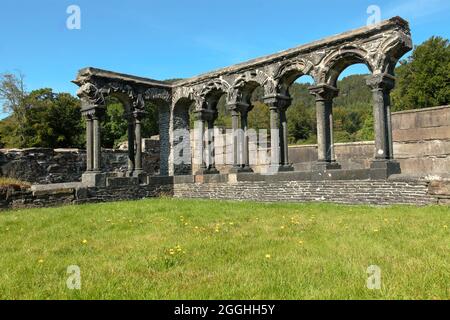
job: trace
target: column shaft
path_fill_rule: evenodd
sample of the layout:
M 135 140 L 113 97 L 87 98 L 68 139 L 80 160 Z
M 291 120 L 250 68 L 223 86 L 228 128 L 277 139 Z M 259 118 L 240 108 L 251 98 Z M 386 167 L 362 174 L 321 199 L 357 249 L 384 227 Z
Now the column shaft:
M 238 168 L 240 164 L 239 157 L 239 127 L 238 129 L 239 123 L 239 115 L 238 111 L 233 110 L 231 113 L 232 119 L 232 123 L 233 143 L 233 168 L 237 169 Z
M 135 118 L 135 138 L 136 142 L 135 163 L 135 168 L 134 172 L 138 174 L 143 172 L 142 163 L 142 146 L 141 125 L 141 120 L 137 118 Z
M 128 126 L 127 130 L 128 144 L 128 175 L 132 175 L 135 168 L 135 164 L 134 147 L 135 143 L 134 130 L 134 126 L 132 117 L 131 114 L 128 118 Z
M 280 119 L 279 112 L 278 108 L 277 108 L 273 106 L 270 109 L 270 115 L 271 137 L 271 165 L 273 166 L 277 166 L 279 165 L 281 161 L 280 154 Z
M 249 147 L 248 126 L 248 112 L 243 110 L 242 112 L 241 110 L 241 119 L 242 139 L 241 143 L 242 157 L 242 167 L 246 169 L 250 169 L 249 158 Z
M 94 116 L 93 119 L 93 167 L 93 171 L 98 172 L 102 171 L 101 170 L 101 142 L 100 123 L 99 116 Z
M 281 164 L 284 166 L 289 166 L 288 151 L 288 129 L 287 124 L 286 109 L 282 108 L 280 111 L 280 117 L 281 135 L 280 139 L 281 149 Z
M 93 170 L 93 121 L 91 117 L 90 116 L 86 116 L 86 171 L 90 172 L 91 171 Z
M 214 128 L 214 119 L 210 119 L 212 120 L 208 120 L 208 131 L 207 135 L 208 139 L 208 169 L 211 171 L 216 171 L 215 164 L 215 149 Z
M 316 109 L 317 131 L 318 153 L 318 162 L 332 162 L 332 141 L 331 139 L 332 135 L 331 130 L 330 121 L 332 121 L 331 110 L 331 101 L 320 99 L 316 99 Z

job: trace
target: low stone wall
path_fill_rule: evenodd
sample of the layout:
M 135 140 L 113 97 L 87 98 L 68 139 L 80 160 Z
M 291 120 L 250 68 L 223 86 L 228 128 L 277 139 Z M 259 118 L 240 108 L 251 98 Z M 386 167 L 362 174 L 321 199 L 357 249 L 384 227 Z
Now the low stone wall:
M 400 163 L 403 174 L 412 176 L 425 177 L 429 176 L 450 178 L 450 106 L 437 107 L 396 112 L 392 114 L 392 122 L 394 146 L 394 156 Z M 375 149 L 373 140 L 366 142 L 344 143 L 336 143 L 334 147 L 336 160 L 340 163 L 343 169 L 356 169 L 369 168 Z M 289 146 L 289 159 L 297 170 L 304 171 L 310 170 L 311 166 L 317 159 L 317 145 L 306 145 L 302 146 Z
M 450 182 L 444 181 L 431 181 L 361 180 L 284 180 L 286 176 L 258 177 L 254 180 L 246 178 L 242 181 L 230 175 L 208 176 L 151 177 L 145 182 L 140 181 L 136 178 L 113 178 L 108 183 L 108 187 L 87 187 L 80 183 L 57 184 L 34 186 L 29 189 L 0 189 L 0 209 L 11 209 L 45 207 L 59 205 L 138 199 L 163 196 L 172 196 L 178 198 L 236 200 L 241 201 L 245 200 L 265 202 L 324 202 L 348 204 L 366 204 L 381 205 L 404 204 L 420 205 L 437 204 L 450 204 Z
M 174 184 L 174 196 L 178 198 L 196 198 L 263 201 L 272 202 L 326 202 L 350 204 L 374 204 L 378 205 L 399 204 L 412 204 L 421 205 L 438 203 L 438 199 L 428 194 L 428 182 L 402 182 L 380 181 L 291 181 L 266 183 L 268 182 L 250 182 L 246 181 L 230 184 L 226 183 L 186 184 Z
M 42 184 L 81 181 L 81 175 L 86 169 L 86 152 L 82 149 L 60 149 L 38 148 L 31 148 L 27 149 L 0 149 L 0 176 L 4 176 L 14 178 L 32 183 Z M 106 172 L 123 172 L 127 170 L 128 162 L 128 155 L 127 150 L 102 149 L 102 166 Z M 160 158 L 159 149 L 159 142 L 154 140 L 145 139 L 144 145 L 143 162 L 143 168 L 146 174 L 159 174 L 159 169 Z
M 74 204 L 127 200 L 134 200 L 165 195 L 171 196 L 173 193 L 171 185 L 148 184 L 146 185 L 127 185 L 105 188 L 86 187 L 79 183 L 71 183 L 67 184 L 58 184 L 46 185 L 50 188 L 13 189 L 0 189 L 0 209 L 11 209 L 36 208 Z

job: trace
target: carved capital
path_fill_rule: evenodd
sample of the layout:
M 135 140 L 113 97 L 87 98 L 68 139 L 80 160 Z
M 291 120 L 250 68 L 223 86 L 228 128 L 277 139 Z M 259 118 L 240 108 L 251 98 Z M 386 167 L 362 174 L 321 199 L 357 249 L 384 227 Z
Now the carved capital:
M 380 74 L 375 74 L 368 77 L 366 80 L 367 85 L 373 89 L 371 90 L 387 90 L 389 91 L 393 89 L 395 85 L 395 77 L 389 74 L 385 73 L 378 73 Z
M 92 105 L 94 106 L 83 106 L 81 110 L 82 116 L 83 116 L 88 120 L 92 120 L 101 119 L 105 113 L 105 107 L 97 105 Z
M 231 103 L 227 104 L 227 109 L 231 111 L 232 112 L 243 113 L 247 113 L 253 108 L 249 104 L 240 102 L 235 102 L 237 103 Z
M 97 88 L 97 86 L 90 82 L 85 82 L 87 83 L 82 84 L 78 90 L 77 91 L 77 95 L 85 104 L 96 105 L 104 105 L 105 103 L 103 92 Z
M 268 105 L 270 109 L 285 110 L 291 105 L 292 100 L 289 96 L 279 95 L 271 95 L 273 96 L 269 96 L 263 97 L 263 99 L 264 103 Z
M 338 95 L 339 91 L 338 89 L 332 86 L 325 84 L 321 84 L 316 86 L 312 87 L 309 88 L 310 93 L 316 97 L 316 101 L 329 101 L 331 100 Z
M 194 111 L 194 118 L 195 120 L 210 121 L 214 121 L 217 119 L 218 113 L 216 110 L 202 109 L 203 110 L 198 110 Z
M 132 114 L 133 118 L 137 121 L 141 121 L 145 116 L 148 113 L 143 110 L 137 109 L 132 112 Z

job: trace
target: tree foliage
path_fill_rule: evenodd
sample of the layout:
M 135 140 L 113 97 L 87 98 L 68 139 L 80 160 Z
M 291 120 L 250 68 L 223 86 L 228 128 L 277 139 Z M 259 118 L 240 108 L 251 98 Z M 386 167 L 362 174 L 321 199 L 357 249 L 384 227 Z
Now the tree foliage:
M 391 94 L 393 102 L 393 110 L 404 110 L 430 107 L 449 104 L 450 100 L 450 48 L 448 39 L 444 39 L 440 37 L 431 37 L 431 38 L 415 48 L 409 59 L 403 61 L 401 65 L 396 68 L 396 76 L 397 80 L 396 87 Z

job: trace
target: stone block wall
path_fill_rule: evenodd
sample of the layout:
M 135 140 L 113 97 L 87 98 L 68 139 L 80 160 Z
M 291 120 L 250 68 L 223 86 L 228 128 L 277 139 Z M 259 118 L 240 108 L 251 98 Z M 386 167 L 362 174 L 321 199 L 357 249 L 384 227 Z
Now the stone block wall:
M 86 170 L 86 154 L 85 150 L 79 149 L 59 149 L 37 148 L 31 148 L 27 149 L 0 149 L 0 175 L 13 178 L 32 183 L 42 184 L 80 181 L 82 173 Z M 123 172 L 127 170 L 128 160 L 128 155 L 127 150 L 122 150 L 102 149 L 102 165 L 105 171 L 118 172 Z M 145 139 L 143 145 L 144 147 L 143 160 L 144 171 L 149 174 L 159 174 L 159 168 L 160 158 L 159 141 L 155 140 Z
M 440 181 L 427 182 L 423 181 L 396 181 L 390 180 L 384 181 L 356 180 L 298 181 L 287 180 L 283 181 L 278 180 L 266 181 L 232 181 L 224 175 L 221 179 L 200 183 L 190 179 L 182 179 L 176 183 L 169 177 L 153 177 L 147 183 L 139 184 L 138 180 L 131 178 L 112 178 L 119 180 L 114 183 L 109 183 L 110 187 L 86 187 L 79 183 L 48 185 L 36 187 L 29 189 L 0 189 L 0 209 L 13 209 L 43 207 L 61 205 L 138 199 L 163 196 L 172 196 L 178 198 L 205 199 L 270 202 L 325 202 L 345 204 L 366 204 L 381 205 L 404 204 L 418 205 L 441 204 L 450 204 L 450 182 Z
M 392 114 L 392 122 L 394 146 L 394 156 L 400 163 L 403 174 L 422 177 L 450 177 L 450 106 L 439 107 L 396 112 Z M 375 148 L 372 141 L 366 142 L 336 143 L 334 148 L 336 160 L 341 164 L 343 169 L 357 169 L 368 168 L 373 157 Z M 317 160 L 317 145 L 305 145 L 303 146 L 289 146 L 289 153 L 290 161 L 294 163 L 295 170 L 309 170 L 313 162 Z
M 349 204 L 373 204 L 378 205 L 401 204 L 411 204 L 422 205 L 438 203 L 438 199 L 428 193 L 428 182 L 362 181 L 337 181 L 297 181 L 253 182 L 248 181 L 232 183 L 176 184 L 173 191 L 175 198 L 198 198 L 232 200 L 246 200 L 270 202 L 325 202 Z

